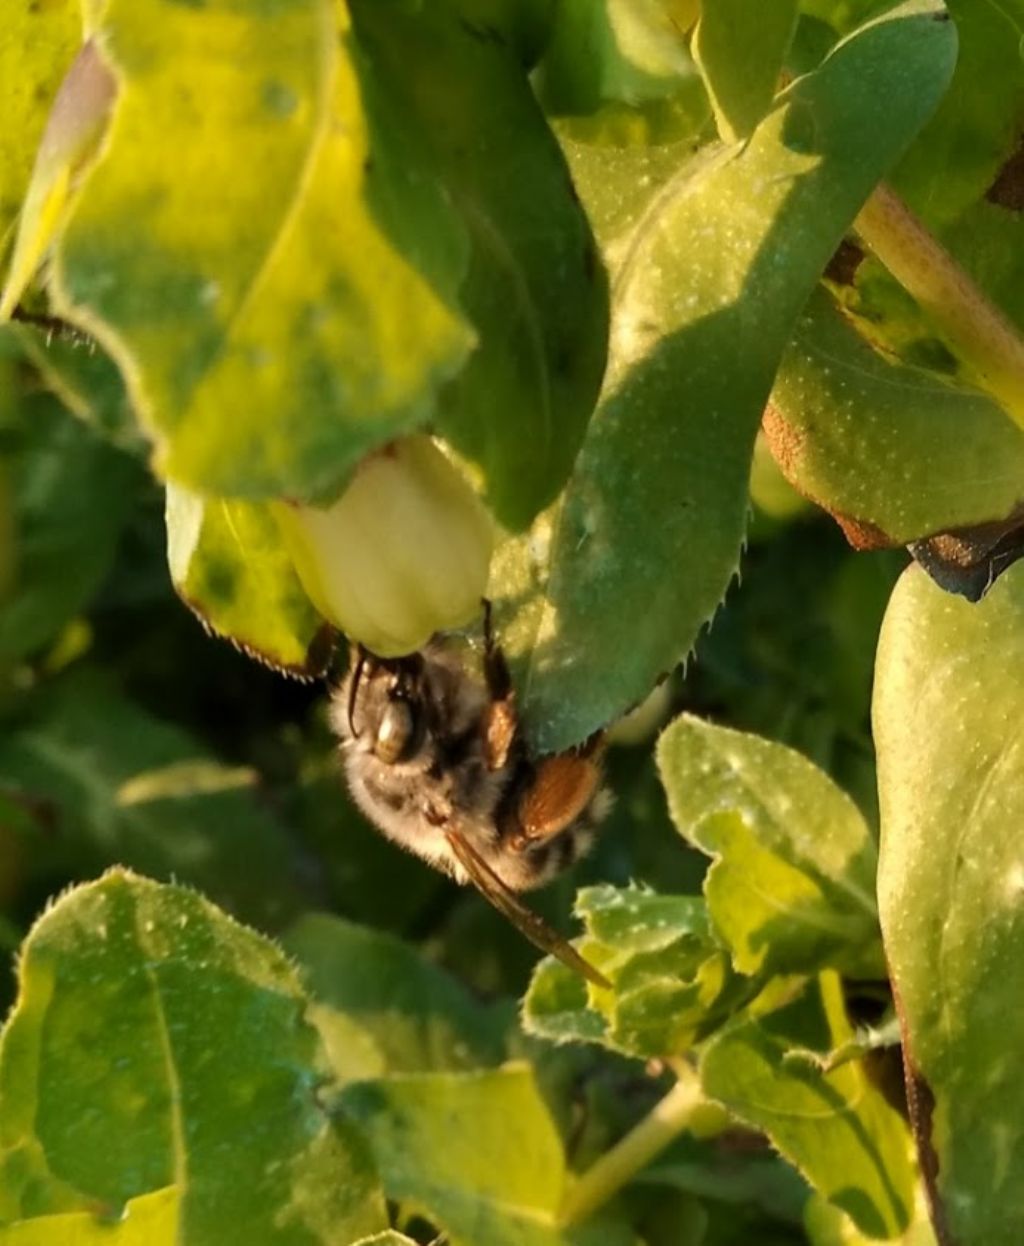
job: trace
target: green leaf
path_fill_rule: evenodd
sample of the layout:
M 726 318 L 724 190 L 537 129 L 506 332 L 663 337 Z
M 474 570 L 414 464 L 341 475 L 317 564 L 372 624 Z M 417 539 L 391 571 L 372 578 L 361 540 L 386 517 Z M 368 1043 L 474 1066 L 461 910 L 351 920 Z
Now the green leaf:
M 146 444 L 136 423 L 122 378 L 110 358 L 92 341 L 85 341 L 58 333 L 50 333 L 28 324 L 11 323 L 7 330 L 13 340 L 19 343 L 28 359 L 39 372 L 44 383 L 70 411 L 119 448 L 140 454 Z
M 947 7 L 956 27 L 959 50 L 956 69 L 949 88 L 937 110 L 894 171 L 892 180 L 897 190 L 931 226 L 953 221 L 992 186 L 1005 162 L 1012 159 L 1024 120 L 1024 60 L 1020 54 L 1024 32 L 1024 4 L 1019 0 L 948 0 Z M 805 0 L 801 6 L 843 33 L 890 4 L 891 0 Z
M 489 504 L 500 521 L 515 530 L 524 527 L 561 489 L 576 456 L 601 385 L 607 336 L 607 285 L 586 220 L 568 178 L 564 160 L 538 106 L 514 50 L 461 16 L 456 0 L 434 0 L 430 5 L 410 6 L 402 0 L 358 0 L 352 4 L 356 32 L 407 135 L 407 151 L 423 168 L 423 177 L 440 180 L 463 223 L 472 250 L 469 271 L 458 297 L 479 336 L 479 346 L 442 396 L 437 426 L 456 448 L 483 467 Z
M 261 799 L 253 770 L 227 766 L 208 755 L 207 749 L 186 732 L 149 715 L 110 686 L 94 671 L 71 673 L 36 699 L 30 720 L 0 737 L 0 785 L 43 803 L 50 833 L 40 841 L 49 866 L 63 858 L 81 876 L 118 861 L 165 878 L 176 877 L 200 886 L 239 915 L 272 927 L 287 921 L 303 901 L 290 836 Z
M 13 416 L 13 451 L 6 463 L 10 483 L 14 549 L 13 587 L 0 612 L 0 662 L 29 655 L 51 641 L 63 626 L 88 604 L 113 562 L 118 539 L 142 480 L 138 467 L 130 458 L 99 440 L 88 428 L 68 416 L 53 397 L 40 393 L 24 399 Z
M 250 1241 L 341 1246 L 386 1226 L 383 1204 L 365 1145 L 351 1125 L 329 1119 L 317 1102 L 316 1087 L 325 1065 L 316 1033 L 303 1019 L 306 1002 L 293 967 L 271 943 L 232 921 L 196 894 L 117 871 L 66 895 L 36 924 L 21 955 L 19 998 L 0 1045 L 0 1219 L 78 1210 L 114 1216 L 129 1200 L 173 1187 L 180 1202 L 178 1238 L 183 1241 Z
M 500 1020 L 473 999 L 457 980 L 424 959 L 412 946 L 393 936 L 321 913 L 304 916 L 284 937 L 284 948 L 295 958 L 316 1001 L 309 1015 L 321 1032 L 336 1076 L 345 1082 L 388 1074 L 466 1069 L 498 1064 L 504 1056 Z
M 557 6 L 549 41 L 538 72 L 542 100 L 552 113 L 591 113 L 607 102 L 618 102 L 634 105 L 667 97 L 694 70 L 681 36 L 696 6 L 686 0 L 565 0 Z
M 589 219 L 609 269 L 614 273 L 628 254 L 631 238 L 654 193 L 677 174 L 683 165 L 694 158 L 692 141 L 676 141 L 653 144 L 638 142 L 627 146 L 594 138 L 586 140 L 575 137 L 575 131 L 562 125 L 558 131 L 576 189 L 586 207 Z
M 587 936 L 579 947 L 612 983 L 612 991 L 595 988 L 549 956 L 536 970 L 524 1003 L 523 1021 L 528 1031 L 556 1041 L 594 1041 L 632 1057 L 667 1057 L 685 1051 L 729 1011 L 747 988 L 731 974 L 727 957 L 712 939 L 704 904 L 698 897 L 658 895 L 649 891 L 602 886 L 585 888 L 577 894 L 576 912 L 586 923 Z
M 658 743 L 658 763 L 674 822 L 685 838 L 716 859 L 703 883 L 709 914 L 717 933 L 731 950 L 734 966 L 741 973 L 806 973 L 830 966 L 867 976 L 884 976 L 873 891 L 877 858 L 875 843 L 860 811 L 826 774 L 794 750 L 757 736 L 721 728 L 684 714 L 665 730 Z
M 338 490 L 357 461 L 373 446 L 432 417 L 438 388 L 462 364 L 474 338 L 454 306 L 466 259 L 461 229 L 433 183 L 410 177 L 402 164 L 402 145 L 377 116 L 373 69 L 354 48 L 343 8 L 325 0 L 239 6 L 232 0 L 214 0 L 199 7 L 170 0 L 109 0 L 97 16 L 97 36 L 119 81 L 118 103 L 102 155 L 83 186 L 55 257 L 52 290 L 55 311 L 95 335 L 121 367 L 140 418 L 157 443 L 160 471 L 197 492 L 226 496 L 308 495 Z
M 788 744 L 833 776 L 877 827 L 877 788 L 869 729 L 871 688 L 878 631 L 893 585 L 907 562 L 902 551 L 885 551 L 865 558 L 854 553 L 829 522 L 813 519 L 779 528 L 752 548 L 743 571 L 743 581 L 699 643 L 687 678 L 693 707 L 723 722 Z
M 774 1217 L 795 1224 L 800 1223 L 808 1191 L 805 1182 L 792 1167 L 775 1154 L 764 1154 L 752 1149 L 749 1154 L 739 1155 L 709 1143 L 685 1134 L 638 1176 L 638 1183 L 648 1187 L 665 1185 L 699 1197 L 706 1202 L 757 1208 Z
M 861 1234 L 847 1215 L 818 1195 L 814 1195 L 807 1203 L 804 1216 L 805 1227 L 811 1246 L 874 1246 L 878 1239 Z M 924 1206 L 917 1206 L 914 1220 L 904 1233 L 895 1238 L 885 1239 L 893 1246 L 938 1246 Z
M 1024 759 L 1019 728 L 1024 705 L 1018 671 L 1024 656 L 1024 565 L 1018 563 L 1000 578 L 977 606 L 943 593 L 917 568 L 908 569 L 894 591 L 879 644 L 874 709 L 882 819 L 879 902 L 887 953 L 899 1001 L 922 1164 L 938 1164 L 937 1195 L 944 1205 L 949 1237 L 964 1246 L 1007 1246 L 1018 1241 L 1024 1210 L 1021 1134 L 1024 1099 L 1014 1060 L 1024 1044 L 1024 1023 L 1017 1005 L 1024 987 L 1024 918 L 1020 900 L 1024 883 L 1018 827 L 1024 812 Z
M 43 4 L 30 0 L 8 0 L 0 33 L 0 114 L 4 118 L 0 130 L 0 249 L 19 209 L 30 178 L 37 146 L 46 122 L 48 104 L 55 95 L 65 72 L 81 43 L 81 22 L 77 0 L 56 0 Z
M 366 1131 L 383 1178 L 386 1194 L 446 1231 L 452 1246 L 619 1246 L 628 1246 L 634 1238 L 607 1216 L 591 1231 L 562 1232 L 555 1223 L 567 1175 L 561 1142 L 528 1066 L 510 1065 L 498 1070 L 476 1073 L 411 1074 L 401 1078 L 354 1084 L 342 1091 L 341 1105 Z
M 330 655 L 333 631 L 308 600 L 277 522 L 268 504 L 202 497 L 168 481 L 166 497 L 166 517 L 169 569 L 176 592 L 211 631 L 230 640 L 247 654 L 275 668 L 303 676 L 322 675 Z
M 72 1213 L 35 1217 L 6 1226 L 0 1225 L 0 1246 L 173 1246 L 178 1242 L 179 1202 L 178 1190 L 172 1187 L 128 1200 L 116 1223 L 106 1222 L 89 1213 Z
M 748 138 L 770 107 L 776 91 L 785 56 L 794 33 L 798 7 L 797 0 L 768 0 L 753 8 L 744 0 L 704 0 L 693 41 L 693 54 L 705 80 L 721 138 L 729 143 Z
M 839 46 L 818 71 L 794 82 L 745 147 L 683 170 L 657 194 L 641 220 L 615 279 L 611 357 L 603 395 L 552 533 L 550 557 L 538 560 L 537 586 L 512 585 L 521 622 L 511 648 L 522 704 L 536 748 L 554 751 L 580 740 L 646 695 L 657 676 L 687 652 L 736 570 L 748 504 L 748 482 L 755 435 L 776 368 L 801 306 L 862 202 L 930 113 L 947 82 L 955 53 L 953 31 L 938 3 L 907 3 Z M 644 603 L 640 611 L 623 611 L 623 602 Z
M 955 22 L 959 45 L 958 63 L 948 93 L 894 173 L 894 186 L 931 225 L 950 221 L 985 193 L 1018 144 L 1024 120 L 1024 3 L 1020 0 L 947 0 L 948 11 Z
M 793 1162 L 816 1188 L 851 1217 L 861 1230 L 873 1237 L 895 1237 L 908 1226 L 914 1199 L 914 1175 L 910 1160 L 910 1142 L 905 1121 L 873 1085 L 860 1064 L 847 1064 L 827 1074 L 804 1062 L 786 1062 L 786 1052 L 793 1047 L 812 1047 L 827 1053 L 853 1034 L 845 1015 L 840 982 L 834 973 L 825 973 L 792 1004 L 765 1016 L 741 1017 L 712 1037 L 701 1055 L 700 1072 L 704 1090 L 741 1119 L 765 1132 L 784 1157 Z
M 1024 435 L 993 400 L 975 390 L 962 389 L 920 369 L 893 363 L 871 348 L 836 310 L 827 294 L 819 290 L 808 304 L 779 370 L 765 426 L 774 453 L 794 487 L 841 520 L 855 544 L 906 543 L 945 530 L 1009 518 L 1018 508 L 1024 471 Z

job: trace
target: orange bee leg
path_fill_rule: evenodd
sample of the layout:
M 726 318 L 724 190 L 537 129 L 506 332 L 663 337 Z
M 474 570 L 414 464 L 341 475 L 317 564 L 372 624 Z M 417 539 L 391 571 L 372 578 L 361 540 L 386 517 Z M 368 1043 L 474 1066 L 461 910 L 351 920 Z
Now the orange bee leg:
M 558 835 L 578 819 L 588 807 L 601 786 L 602 774 L 599 758 L 593 754 L 565 753 L 543 759 L 538 765 L 530 784 L 520 798 L 517 811 L 517 827 L 510 840 L 512 847 L 521 851 L 531 844 Z

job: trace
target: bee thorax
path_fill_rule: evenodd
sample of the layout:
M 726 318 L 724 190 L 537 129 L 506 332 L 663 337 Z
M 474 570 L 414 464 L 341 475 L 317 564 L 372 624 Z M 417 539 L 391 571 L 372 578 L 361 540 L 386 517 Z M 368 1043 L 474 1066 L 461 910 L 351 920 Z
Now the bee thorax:
M 391 840 L 461 882 L 481 882 L 466 865 L 469 853 L 513 892 L 541 886 L 586 854 L 605 807 L 598 763 L 592 757 L 568 755 L 531 763 L 522 745 L 512 695 L 499 696 L 468 668 L 462 657 L 446 647 L 433 644 L 420 653 L 391 661 L 358 654 L 349 675 L 332 697 L 330 720 L 341 741 L 344 767 L 353 798 L 364 815 Z M 462 843 L 461 853 L 452 848 L 455 837 Z

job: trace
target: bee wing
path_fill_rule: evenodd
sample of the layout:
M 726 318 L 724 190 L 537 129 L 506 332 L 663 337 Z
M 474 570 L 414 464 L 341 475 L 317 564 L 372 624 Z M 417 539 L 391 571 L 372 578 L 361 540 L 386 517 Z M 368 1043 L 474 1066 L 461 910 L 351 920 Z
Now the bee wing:
M 450 829 L 445 832 L 451 849 L 473 883 L 485 898 L 515 926 L 531 942 L 541 950 L 553 955 L 569 968 L 596 985 L 611 990 L 611 983 L 538 915 L 520 901 L 516 895 L 502 880 L 459 831 Z

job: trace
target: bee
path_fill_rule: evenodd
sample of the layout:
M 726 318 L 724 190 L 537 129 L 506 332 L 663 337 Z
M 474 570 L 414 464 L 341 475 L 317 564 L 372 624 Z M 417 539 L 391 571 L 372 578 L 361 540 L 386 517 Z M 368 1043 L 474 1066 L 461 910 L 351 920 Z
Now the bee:
M 413 655 L 389 660 L 355 648 L 347 676 L 331 697 L 330 719 L 340 741 L 345 772 L 354 801 L 366 817 L 389 838 L 462 884 L 471 883 L 534 944 L 598 985 L 608 986 L 606 979 L 515 894 L 543 885 L 586 853 L 611 800 L 602 782 L 600 735 L 577 750 L 537 759 L 531 756 L 521 727 L 507 664 L 492 635 L 489 606 L 485 607 L 483 671 L 479 675 L 452 642 L 437 638 Z

